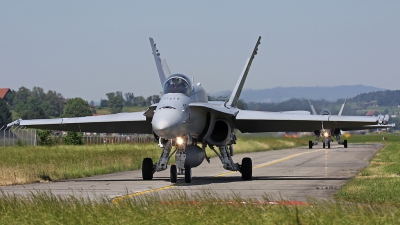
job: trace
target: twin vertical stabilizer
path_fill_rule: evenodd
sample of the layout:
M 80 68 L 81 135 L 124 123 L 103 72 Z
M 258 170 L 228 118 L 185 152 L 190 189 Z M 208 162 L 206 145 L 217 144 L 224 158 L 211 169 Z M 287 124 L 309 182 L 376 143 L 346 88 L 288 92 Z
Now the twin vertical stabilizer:
M 249 71 L 253 60 L 258 50 L 258 45 L 260 44 L 261 36 L 259 36 L 259 37 L 256 44 L 251 56 L 247 61 L 239 79 L 226 105 L 227 106 L 236 107 L 242 90 Z
M 342 106 L 338 114 L 340 117 L 342 114 L 347 101 L 347 98 L 342 105 Z
M 166 77 L 171 75 L 171 73 L 165 60 L 161 60 L 159 51 L 158 50 L 156 47 L 156 43 L 154 41 L 152 37 L 149 38 L 152 50 L 152 51 L 156 65 L 160 80 L 161 84 L 161 86 L 163 86 L 166 79 Z
M 314 107 L 310 101 L 308 98 L 308 100 L 309 104 L 313 115 L 317 115 L 317 114 Z

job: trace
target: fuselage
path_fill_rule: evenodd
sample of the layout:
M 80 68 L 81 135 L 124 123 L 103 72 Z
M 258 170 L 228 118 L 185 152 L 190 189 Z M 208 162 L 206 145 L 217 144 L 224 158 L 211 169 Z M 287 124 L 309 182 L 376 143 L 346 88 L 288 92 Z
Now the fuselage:
M 193 85 L 189 78 L 182 74 L 174 74 L 166 79 L 163 88 L 164 93 L 154 112 L 154 115 L 152 121 L 152 127 L 155 134 L 160 137 L 166 139 L 173 139 L 187 134 L 195 137 L 201 133 L 205 126 L 206 114 L 189 108 L 189 104 L 195 102 L 208 102 L 207 95 L 204 89 L 200 84 L 196 85 Z

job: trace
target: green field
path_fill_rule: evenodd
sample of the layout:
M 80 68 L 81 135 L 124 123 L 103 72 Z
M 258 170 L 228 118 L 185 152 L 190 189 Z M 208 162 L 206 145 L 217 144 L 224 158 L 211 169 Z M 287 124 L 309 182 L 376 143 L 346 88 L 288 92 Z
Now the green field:
M 112 204 L 111 199 L 100 197 L 96 201 L 76 196 L 59 197 L 47 192 L 37 193 L 32 193 L 27 197 L 0 193 L 0 224 L 400 224 L 400 137 L 392 134 L 358 136 L 352 135 L 348 137 L 349 143 L 373 143 L 377 142 L 385 144 L 367 168 L 360 172 L 359 176 L 353 179 L 338 192 L 333 201 L 321 201 L 310 199 L 306 205 L 265 204 L 268 200 L 268 196 L 264 196 L 264 202 L 254 202 L 250 199 L 244 199 L 234 194 L 227 196 L 219 196 L 210 190 L 204 190 L 202 194 L 194 196 L 188 196 L 182 191 L 171 191 L 170 195 L 160 197 L 157 193 L 126 199 L 118 204 Z M 0 158 L 1 163 L 12 161 L 8 166 L 21 162 L 42 165 L 44 171 L 46 162 L 50 165 L 54 164 L 67 166 L 69 160 L 73 164 L 83 164 L 77 167 L 93 167 L 83 158 L 98 159 L 98 167 L 105 166 L 103 161 L 109 161 L 118 152 L 126 152 L 115 158 L 120 159 L 126 157 L 132 159 L 128 163 L 133 165 L 135 161 L 141 162 L 143 154 L 147 156 L 150 152 L 155 152 L 154 159 L 157 159 L 160 150 L 152 145 L 141 145 L 135 150 L 132 145 L 109 145 L 110 150 L 103 146 L 83 146 L 75 148 L 61 146 L 48 148 L 40 147 L 32 148 L 28 147 L 10 148 L 2 148 Z M 240 137 L 235 152 L 260 150 L 264 148 L 274 149 L 292 147 L 299 145 L 306 145 L 309 137 L 293 139 L 266 137 Z M 18 157 L 2 159 L 6 155 L 15 155 L 17 151 L 22 151 Z M 65 157 L 65 153 L 72 156 L 61 163 L 53 160 L 62 160 L 59 156 Z M 79 160 L 72 159 L 83 153 L 87 154 Z M 133 152 L 139 152 L 136 161 Z M 25 156 L 29 151 L 33 151 L 29 157 Z M 49 152 L 58 152 L 55 156 Z M 388 139 L 383 141 L 383 136 Z
M 45 146 L 33 146 L 3 147 L 0 151 L 0 185 L 10 185 L 36 182 L 85 177 L 102 174 L 112 173 L 137 169 L 141 168 L 143 158 L 150 157 L 156 163 L 162 150 L 154 143 L 149 143 L 147 144 L 127 144 L 105 145 L 94 145 L 74 146 L 58 145 L 49 147 Z M 246 136 L 238 138 L 238 143 L 234 149 L 235 153 L 239 153 L 270 150 L 295 147 L 307 144 L 307 138 L 290 139 L 269 137 L 257 137 Z M 207 156 L 215 156 L 214 152 L 207 148 Z M 173 163 L 175 158 L 173 156 L 170 162 Z

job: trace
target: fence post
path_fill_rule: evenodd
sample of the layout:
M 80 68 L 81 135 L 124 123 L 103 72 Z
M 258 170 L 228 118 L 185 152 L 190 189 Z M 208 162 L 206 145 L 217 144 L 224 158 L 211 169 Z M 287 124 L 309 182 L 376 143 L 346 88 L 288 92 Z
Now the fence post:
M 36 146 L 37 142 L 37 129 L 35 129 L 34 132 L 34 141 L 33 146 Z
M 3 141 L 3 147 L 5 147 L 5 130 L 4 128 Z M 0 129 L 0 132 L 2 130 L 4 126 L 3 125 Z

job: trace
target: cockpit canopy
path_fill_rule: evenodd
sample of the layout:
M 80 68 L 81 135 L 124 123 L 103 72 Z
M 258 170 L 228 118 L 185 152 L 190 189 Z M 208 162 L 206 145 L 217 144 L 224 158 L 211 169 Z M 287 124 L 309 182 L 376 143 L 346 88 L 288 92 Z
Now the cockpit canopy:
M 331 115 L 331 112 L 329 110 L 325 109 L 323 109 L 320 114 L 321 115 Z
M 163 88 L 164 94 L 171 93 L 181 93 L 186 95 L 190 94 L 193 88 L 192 82 L 190 80 L 186 75 L 180 74 L 174 74 L 167 78 L 167 79 L 164 84 Z

